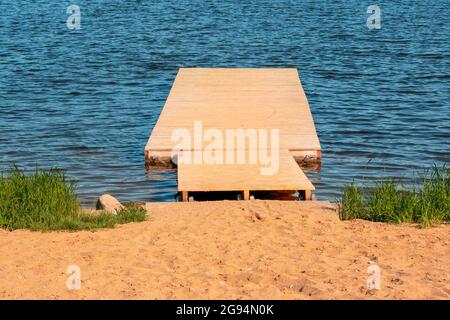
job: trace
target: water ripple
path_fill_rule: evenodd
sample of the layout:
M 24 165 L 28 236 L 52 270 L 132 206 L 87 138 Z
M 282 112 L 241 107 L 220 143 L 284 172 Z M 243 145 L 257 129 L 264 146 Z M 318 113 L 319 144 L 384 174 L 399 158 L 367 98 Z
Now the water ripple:
M 28 1 L 0 2 L 0 167 L 5 168 L 14 163 L 31 169 L 35 166 L 64 168 L 79 184 L 79 194 L 85 202 L 92 202 L 102 192 L 112 193 L 125 200 L 172 200 L 176 189 L 176 171 L 158 170 L 147 174 L 144 169 L 143 149 L 149 134 L 159 115 L 179 67 L 298 67 L 309 100 L 323 148 L 323 159 L 320 169 L 307 172 L 316 185 L 319 198 L 335 199 L 344 183 L 380 177 L 410 175 L 436 162 L 444 162 L 450 159 L 449 65 L 450 11 L 447 1 L 394 2 L 378 1 L 382 11 L 382 29 L 370 32 L 365 25 L 368 14 L 360 1 L 304 1 L 301 5 L 291 1 L 216 1 L 182 0 L 174 2 L 120 1 L 80 0 L 82 30 L 69 31 L 66 26 L 66 3 L 58 1 Z

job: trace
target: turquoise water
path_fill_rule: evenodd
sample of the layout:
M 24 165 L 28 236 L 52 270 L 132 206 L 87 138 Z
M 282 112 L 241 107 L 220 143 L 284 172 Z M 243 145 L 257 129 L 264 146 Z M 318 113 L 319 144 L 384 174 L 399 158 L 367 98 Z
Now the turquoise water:
M 378 1 L 374 3 L 363 1 L 138 1 L 0 1 L 0 168 L 7 168 L 12 162 L 29 169 L 35 166 L 65 168 L 69 176 L 79 181 L 79 195 L 88 203 L 105 191 L 129 201 L 172 200 L 176 189 L 176 172 L 168 170 L 145 172 L 143 149 L 166 98 L 179 67 L 295 67 L 299 69 L 315 120 L 323 151 L 321 167 L 307 173 L 315 184 L 319 199 L 334 199 L 340 192 L 343 184 L 368 178 L 409 176 L 435 163 L 442 163 L 450 160 L 450 94 L 449 90 L 450 50 L 450 12 L 448 1 Z M 376 3 L 381 9 L 381 30 L 369 30 L 366 25 L 367 7 Z M 72 3 L 81 8 L 81 30 L 68 30 L 66 9 Z

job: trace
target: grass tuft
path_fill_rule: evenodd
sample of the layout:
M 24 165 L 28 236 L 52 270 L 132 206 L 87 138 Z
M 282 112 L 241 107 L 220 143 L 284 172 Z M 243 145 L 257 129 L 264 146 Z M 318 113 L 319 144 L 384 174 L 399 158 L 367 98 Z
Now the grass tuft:
M 353 183 L 345 187 L 342 198 L 338 203 L 340 218 L 344 220 L 355 219 L 363 219 L 372 221 L 396 223 L 418 223 L 424 226 L 429 226 L 435 223 L 450 222 L 450 169 L 444 165 L 440 167 L 435 166 L 423 174 L 418 188 L 411 190 L 406 189 L 402 184 L 392 179 L 378 182 L 373 187 L 359 187 Z
M 28 174 L 16 167 L 12 167 L 9 171 L 0 175 L 0 228 L 5 228 L 9 230 L 22 229 L 27 229 L 43 231 L 58 230 L 89 230 L 101 228 L 111 228 L 118 224 L 145 220 L 146 210 L 136 205 L 129 205 L 116 214 L 102 212 L 97 215 L 83 213 L 80 203 L 75 192 L 76 186 L 74 182 L 67 179 L 62 170 L 48 170 L 36 169 L 32 174 Z

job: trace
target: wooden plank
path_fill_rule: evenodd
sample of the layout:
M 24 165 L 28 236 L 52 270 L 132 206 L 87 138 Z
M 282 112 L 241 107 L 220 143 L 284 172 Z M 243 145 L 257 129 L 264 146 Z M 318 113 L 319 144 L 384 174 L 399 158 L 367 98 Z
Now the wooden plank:
M 261 164 L 184 164 L 182 163 L 178 164 L 178 191 L 184 191 L 196 192 L 205 191 L 245 191 L 243 190 L 258 191 L 315 190 L 315 188 L 292 157 L 285 152 L 280 155 L 278 171 L 273 175 L 261 175 Z
M 145 149 L 147 153 L 172 149 L 175 143 L 171 141 L 171 136 L 175 129 L 186 128 L 193 137 L 193 129 L 194 121 L 202 121 L 203 130 L 211 128 L 218 129 L 225 135 L 225 129 L 278 129 L 280 134 L 280 147 L 284 149 L 295 150 L 316 151 L 321 149 L 311 112 L 296 69 L 240 69 L 182 68 L 178 73 L 165 105 L 148 141 Z
M 248 201 L 251 191 L 303 191 L 307 199 L 311 199 L 311 191 L 314 187 L 293 158 L 312 157 L 320 158 L 320 145 L 311 112 L 296 69 L 197 69 L 180 69 L 165 105 L 148 141 L 145 150 L 146 161 L 150 163 L 159 158 L 169 158 L 178 142 L 171 139 L 176 130 L 183 129 L 183 135 L 191 138 L 190 142 L 183 146 L 183 151 L 192 151 L 191 155 L 202 154 L 211 141 L 205 139 L 203 133 L 211 128 L 224 139 L 219 148 L 224 153 L 230 150 L 226 143 L 229 131 L 243 130 L 244 134 L 249 134 L 239 145 L 235 139 L 231 151 L 235 152 L 232 162 L 225 161 L 211 162 L 199 161 L 178 163 L 178 188 L 184 201 L 188 201 L 189 192 L 228 191 L 242 192 L 243 198 Z M 270 163 L 247 161 L 255 151 L 270 154 Z M 267 134 L 268 144 L 259 144 L 262 134 Z M 236 161 L 241 150 L 245 155 L 245 162 Z M 249 143 L 255 133 L 257 133 L 257 143 Z M 263 168 L 270 169 L 271 173 L 262 173 Z M 278 144 L 272 145 L 274 140 L 279 139 Z
M 309 190 L 305 190 L 305 200 L 307 201 L 311 201 L 312 199 L 312 192 Z

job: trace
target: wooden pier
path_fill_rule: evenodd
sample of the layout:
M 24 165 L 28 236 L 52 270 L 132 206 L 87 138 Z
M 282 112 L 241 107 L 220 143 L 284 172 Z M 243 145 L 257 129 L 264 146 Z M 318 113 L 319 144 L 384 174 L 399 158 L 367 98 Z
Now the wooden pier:
M 194 137 L 200 133 L 194 124 L 201 123 L 201 133 L 209 130 L 226 137 L 226 130 L 242 130 L 246 132 L 264 130 L 277 132 L 279 139 L 277 162 L 277 171 L 270 175 L 261 174 L 261 165 L 257 163 L 227 163 L 221 160 L 214 164 L 195 161 L 178 163 L 178 189 L 184 201 L 188 200 L 189 192 L 236 191 L 242 193 L 243 199 L 249 199 L 252 191 L 299 191 L 309 200 L 314 187 L 305 175 L 295 160 L 320 160 L 321 150 L 312 115 L 296 69 L 245 69 L 181 68 L 178 73 L 164 107 L 145 148 L 145 160 L 147 166 L 172 164 L 174 153 L 189 151 L 203 151 L 204 146 L 192 141 L 178 151 L 172 135 L 176 130 L 183 129 L 186 134 Z M 253 148 L 260 149 L 266 147 L 252 144 L 242 145 L 236 144 L 232 147 L 237 151 L 244 149 L 247 156 Z M 245 136 L 246 142 L 250 142 L 250 136 Z

